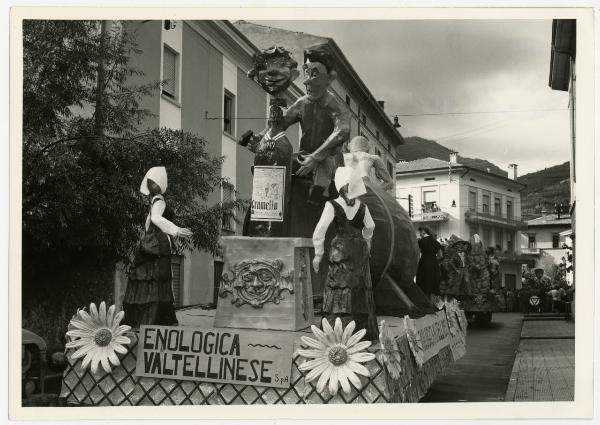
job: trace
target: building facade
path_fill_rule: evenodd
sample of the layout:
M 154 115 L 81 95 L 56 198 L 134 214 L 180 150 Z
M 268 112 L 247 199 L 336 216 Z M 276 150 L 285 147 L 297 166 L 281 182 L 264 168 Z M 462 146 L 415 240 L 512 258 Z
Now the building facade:
M 380 156 L 386 165 L 391 176 L 394 176 L 394 165 L 398 160 L 398 147 L 403 144 L 404 140 L 398 129 L 384 110 L 384 102 L 376 100 L 333 39 L 305 33 L 286 30 L 252 23 L 245 21 L 238 21 L 233 24 L 261 50 L 277 44 L 289 50 L 296 61 L 301 65 L 303 61 L 303 53 L 306 48 L 318 44 L 327 44 L 332 52 L 334 57 L 337 77 L 332 84 L 331 90 L 336 97 L 347 104 L 351 113 L 351 136 L 364 135 L 371 143 L 371 153 Z M 301 74 L 294 83 L 304 91 L 303 82 L 304 78 Z
M 520 254 L 520 233 L 527 225 L 521 220 L 521 191 L 525 186 L 516 180 L 516 165 L 512 165 L 508 178 L 503 176 L 463 165 L 457 162 L 457 153 L 452 153 L 448 161 L 431 158 L 426 158 L 408 162 L 401 162 L 396 165 L 396 198 L 412 217 L 415 229 L 421 226 L 428 226 L 441 239 L 449 238 L 453 234 L 462 239 L 469 240 L 475 233 L 480 236 L 485 247 L 494 247 L 501 260 L 501 286 L 509 288 L 519 288 L 521 284 L 521 268 L 525 261 Z
M 216 188 L 205 202 L 210 205 L 231 199 L 235 194 L 246 199 L 251 199 L 253 153 L 236 142 L 246 130 L 260 131 L 267 126 L 268 96 L 258 84 L 247 77 L 246 73 L 252 66 L 252 55 L 259 50 L 228 21 L 179 20 L 175 21 L 124 21 L 126 30 L 135 32 L 137 45 L 143 53 L 132 58 L 132 66 L 144 72 L 141 82 L 162 81 L 161 92 L 143 99 L 142 107 L 152 113 L 140 130 L 164 127 L 191 132 L 206 139 L 208 154 L 217 157 L 223 157 L 222 176 L 228 182 L 221 188 Z M 207 304 L 213 302 L 222 272 L 222 261 L 205 252 L 193 250 L 174 260 L 174 291 L 177 305 Z M 232 222 L 223 222 L 222 235 L 241 234 L 241 227 Z M 288 91 L 290 103 L 302 94 L 294 85 Z M 295 127 L 287 132 L 292 143 L 298 144 L 299 133 Z M 244 218 L 242 211 L 237 218 Z
M 526 230 L 521 239 L 521 253 L 531 255 L 535 262 L 533 266 L 538 267 L 543 259 L 550 260 L 557 265 L 561 263 L 567 254 L 567 246 L 571 245 L 570 237 L 566 235 L 571 228 L 571 217 L 568 215 L 559 217 L 555 214 L 545 214 L 542 216 L 528 221 Z
M 573 251 L 573 261 L 576 256 L 575 242 L 576 224 L 576 112 L 576 36 L 577 24 L 575 19 L 555 19 L 552 23 L 551 56 L 549 78 L 549 85 L 553 90 L 568 91 L 569 95 L 570 125 L 570 183 L 571 205 L 570 211 L 571 217 L 571 230 L 566 230 L 565 234 L 570 238 Z M 575 271 L 573 267 L 573 284 L 575 280 Z M 571 308 L 574 315 L 574 301 Z

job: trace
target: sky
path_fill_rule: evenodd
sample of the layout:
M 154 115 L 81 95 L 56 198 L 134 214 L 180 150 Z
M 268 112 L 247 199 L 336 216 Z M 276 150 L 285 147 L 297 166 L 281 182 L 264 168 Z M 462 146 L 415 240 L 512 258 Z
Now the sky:
M 376 98 L 384 101 L 387 115 L 418 115 L 399 117 L 402 136 L 417 136 L 437 141 L 464 156 L 486 159 L 506 170 L 509 163 L 516 163 L 521 175 L 566 162 L 570 158 L 568 92 L 552 91 L 548 86 L 551 40 L 551 20 L 445 20 L 405 21 L 254 21 L 256 23 L 333 38 Z M 454 116 L 451 112 L 469 113 Z

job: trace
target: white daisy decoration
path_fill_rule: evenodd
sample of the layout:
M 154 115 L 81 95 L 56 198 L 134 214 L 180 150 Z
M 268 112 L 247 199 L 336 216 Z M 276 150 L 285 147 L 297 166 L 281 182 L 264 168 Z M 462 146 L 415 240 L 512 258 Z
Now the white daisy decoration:
M 127 349 L 124 345 L 130 344 L 131 340 L 124 334 L 130 330 L 130 326 L 119 325 L 124 316 L 123 310 L 115 314 L 115 306 L 111 305 L 107 311 L 105 302 L 101 302 L 99 310 L 94 303 L 90 303 L 90 314 L 85 309 L 79 310 L 70 322 L 67 334 L 72 340 L 66 344 L 66 349 L 77 349 L 69 356 L 73 361 L 83 357 L 81 364 L 82 369 L 90 368 L 94 375 L 97 371 L 100 364 L 106 373 L 111 373 L 111 366 L 118 366 L 120 361 L 116 353 L 127 354 Z
M 310 382 L 318 378 L 317 391 L 322 394 L 327 384 L 330 395 L 336 395 L 340 385 L 345 393 L 350 393 L 351 389 L 350 382 L 359 390 L 362 385 L 357 375 L 370 376 L 368 369 L 361 364 L 374 359 L 376 355 L 363 351 L 371 345 L 371 341 L 359 341 L 366 335 L 366 330 L 362 329 L 353 334 L 356 325 L 354 321 L 350 322 L 344 330 L 340 318 L 336 318 L 333 330 L 326 318 L 322 320 L 323 331 L 312 324 L 311 329 L 316 339 L 304 336 L 300 340 L 311 349 L 300 349 L 296 352 L 301 356 L 310 359 L 299 366 L 300 371 L 309 371 L 305 378 L 306 382 Z

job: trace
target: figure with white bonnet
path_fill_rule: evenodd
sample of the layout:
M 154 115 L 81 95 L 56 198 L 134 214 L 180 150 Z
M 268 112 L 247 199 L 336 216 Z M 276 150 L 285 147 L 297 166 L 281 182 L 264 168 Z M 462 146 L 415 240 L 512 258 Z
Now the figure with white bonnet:
M 313 268 L 318 271 L 323 260 L 325 236 L 332 222 L 335 227 L 335 235 L 329 247 L 327 276 L 324 287 L 322 315 L 332 323 L 338 316 L 344 325 L 352 321 L 356 322 L 356 329 L 367 329 L 367 339 L 374 340 L 378 339 L 378 332 L 369 265 L 369 257 L 370 245 L 375 225 L 367 206 L 356 198 L 365 193 L 366 189 L 361 178 L 351 167 L 338 167 L 335 176 L 335 184 L 340 196 L 331 201 L 327 201 L 313 235 L 313 242 L 315 249 Z
M 188 229 L 179 227 L 172 222 L 173 216 L 172 211 L 167 207 L 164 195 L 167 189 L 167 173 L 165 167 L 153 167 L 146 174 L 140 186 L 140 192 L 149 197 L 149 211 L 145 222 L 144 233 L 137 247 L 134 260 L 128 275 L 128 281 L 123 302 L 123 308 L 126 314 L 123 322 L 137 329 L 142 324 L 161 325 L 177 325 L 178 321 L 175 314 L 172 284 L 171 257 L 173 238 L 191 238 L 192 232 Z
M 369 154 L 370 145 L 369 141 L 363 136 L 356 136 L 348 143 L 347 150 L 350 152 L 344 153 L 344 165 L 353 168 L 359 173 L 362 178 L 368 177 L 374 183 L 379 183 L 382 190 L 387 191 L 394 188 L 394 183 L 392 177 L 387 170 L 382 158 L 377 155 Z

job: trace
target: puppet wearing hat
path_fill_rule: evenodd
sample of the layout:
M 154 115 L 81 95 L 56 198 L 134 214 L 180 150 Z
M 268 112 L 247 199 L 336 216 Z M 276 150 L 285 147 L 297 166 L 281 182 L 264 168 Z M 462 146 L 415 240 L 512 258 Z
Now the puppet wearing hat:
M 376 340 L 378 334 L 369 265 L 370 242 L 375 226 L 367 206 L 356 198 L 366 192 L 362 178 L 350 167 L 341 167 L 336 170 L 335 184 L 340 196 L 332 201 L 326 202 L 323 212 L 313 234 L 313 241 L 315 249 L 314 268 L 318 271 L 324 252 L 325 235 L 332 222 L 335 227 L 335 236 L 331 243 L 327 260 L 329 265 L 323 296 L 323 314 L 331 323 L 339 316 L 344 325 L 354 320 L 358 329 L 367 329 L 367 339 Z

